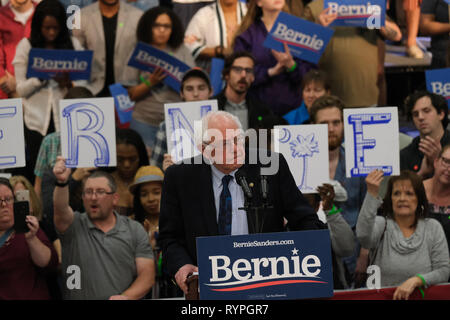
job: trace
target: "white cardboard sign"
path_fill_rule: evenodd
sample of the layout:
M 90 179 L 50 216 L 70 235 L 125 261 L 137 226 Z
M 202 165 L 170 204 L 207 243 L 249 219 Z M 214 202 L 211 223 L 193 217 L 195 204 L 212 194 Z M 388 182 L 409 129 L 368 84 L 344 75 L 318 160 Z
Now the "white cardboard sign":
M 25 145 L 23 121 L 23 114 L 22 99 L 4 99 L 0 100 L 0 169 L 23 167 L 26 165 L 25 154 Z
M 317 193 L 316 188 L 324 183 L 329 183 L 329 166 L 328 143 L 328 132 L 327 125 L 323 124 L 315 125 L 301 125 L 275 126 L 274 139 L 274 151 L 282 153 L 288 163 L 291 172 L 299 188 L 302 193 Z
M 74 99 L 60 100 L 61 146 L 62 155 L 66 160 L 66 167 L 99 167 L 116 166 L 116 142 L 115 131 L 114 98 L 90 98 L 88 99 Z
M 165 118 L 168 153 L 172 155 L 173 162 L 177 162 L 199 155 L 200 152 L 195 144 L 194 135 L 195 122 L 200 120 L 209 112 L 218 110 L 217 100 L 202 100 L 204 101 L 183 102 L 164 104 L 165 112 Z
M 366 176 L 372 171 L 376 169 L 382 170 L 385 176 L 398 175 L 400 171 L 399 160 L 399 130 L 398 111 L 397 107 L 377 107 L 375 108 L 350 108 L 344 109 L 344 123 L 346 167 L 346 177 Z

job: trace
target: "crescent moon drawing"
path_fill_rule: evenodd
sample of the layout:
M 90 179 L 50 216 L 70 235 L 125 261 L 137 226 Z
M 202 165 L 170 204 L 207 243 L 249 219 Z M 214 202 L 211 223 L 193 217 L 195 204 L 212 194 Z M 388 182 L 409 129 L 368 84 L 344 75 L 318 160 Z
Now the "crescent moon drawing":
M 283 134 L 282 138 L 279 139 L 279 142 L 284 143 L 288 143 L 291 138 L 291 132 L 286 128 L 282 128 L 283 132 Z

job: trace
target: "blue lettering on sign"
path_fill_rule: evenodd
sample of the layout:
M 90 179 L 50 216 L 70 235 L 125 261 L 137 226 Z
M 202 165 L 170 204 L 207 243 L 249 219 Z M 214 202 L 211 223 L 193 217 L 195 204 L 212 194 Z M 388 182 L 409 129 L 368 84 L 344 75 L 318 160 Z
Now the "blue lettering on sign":
M 12 106 L 13 107 L 0 107 L 0 119 L 5 118 L 10 118 L 15 116 L 17 112 L 17 111 L 16 107 Z M 16 164 L 16 157 L 14 156 L 0 156 L 0 167 L 3 166 L 8 166 Z M 0 140 L 2 140 L 4 136 L 3 132 L 4 131 L 0 129 Z
M 189 139 L 194 151 L 195 149 L 195 143 L 193 138 L 194 136 L 194 131 L 193 127 L 181 110 L 180 108 L 168 108 L 169 124 L 172 129 L 172 140 L 174 143 L 175 153 L 176 157 L 175 161 L 182 159 L 184 154 L 183 151 L 183 137 L 187 135 L 187 139 Z M 205 105 L 200 107 L 200 111 L 201 117 L 205 116 L 212 109 L 211 105 Z
M 63 117 L 67 119 L 68 139 L 68 149 L 66 163 L 67 167 L 74 167 L 78 164 L 79 152 L 79 143 L 81 138 L 87 139 L 94 147 L 96 151 L 96 158 L 94 162 L 95 167 L 104 166 L 108 166 L 109 162 L 109 149 L 107 141 L 100 132 L 103 127 L 104 121 L 104 113 L 96 106 L 89 103 L 75 103 L 64 108 L 62 112 Z M 83 114 L 88 117 L 89 120 L 87 125 L 83 127 L 80 127 L 79 114 Z
M 348 116 L 348 121 L 353 127 L 354 155 L 354 166 L 350 171 L 352 177 L 361 176 L 365 176 L 375 169 L 382 170 L 385 175 L 392 175 L 392 166 L 366 166 L 365 163 L 364 150 L 374 148 L 376 145 L 376 139 L 364 139 L 363 130 L 364 125 L 369 125 L 385 123 L 389 123 L 391 120 L 391 114 L 386 113 L 378 114 L 356 114 Z

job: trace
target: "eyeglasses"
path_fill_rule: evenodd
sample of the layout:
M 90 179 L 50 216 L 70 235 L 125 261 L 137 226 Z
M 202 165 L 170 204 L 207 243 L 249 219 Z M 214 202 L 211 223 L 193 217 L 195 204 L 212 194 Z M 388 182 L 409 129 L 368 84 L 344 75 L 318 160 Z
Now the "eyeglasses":
M 239 74 L 241 74 L 245 69 L 246 74 L 252 74 L 254 73 L 254 69 L 252 68 L 246 68 L 238 66 L 231 66 L 231 70 L 236 73 Z
M 14 197 L 7 197 L 3 199 L 0 199 L 0 205 L 3 205 L 4 202 L 6 205 L 11 205 L 14 201 Z
M 111 195 L 115 193 L 116 192 L 108 192 L 104 189 L 99 189 L 95 190 L 91 189 L 88 189 L 84 191 L 83 190 L 82 195 L 87 198 L 92 198 L 94 194 L 99 198 L 105 197 L 107 195 Z
M 218 141 L 219 142 L 209 142 L 211 143 L 204 142 L 204 145 L 207 146 L 213 146 L 213 147 L 221 149 L 225 149 L 233 147 L 235 145 L 243 145 L 243 144 L 245 140 L 245 136 L 240 134 L 240 135 L 235 136 L 233 139 Z
M 441 156 L 441 158 L 443 165 L 447 168 L 449 168 L 450 166 L 450 159 L 448 158 L 444 158 L 446 157 Z
M 169 24 L 165 24 L 155 23 L 152 25 L 152 29 L 153 28 L 157 29 L 155 28 L 171 29 L 172 27 L 173 26 Z

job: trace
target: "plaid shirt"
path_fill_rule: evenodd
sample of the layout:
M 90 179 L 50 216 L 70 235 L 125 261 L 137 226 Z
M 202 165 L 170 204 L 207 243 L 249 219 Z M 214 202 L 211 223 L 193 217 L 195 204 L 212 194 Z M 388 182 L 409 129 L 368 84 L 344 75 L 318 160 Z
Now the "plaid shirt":
M 42 178 L 44 173 L 46 169 L 52 169 L 56 161 L 57 156 L 61 154 L 61 143 L 60 132 L 54 132 L 44 137 L 41 144 L 35 166 L 34 173 L 37 176 Z
M 152 151 L 151 157 L 150 160 L 150 165 L 153 165 L 158 167 L 162 169 L 162 166 L 164 158 L 164 154 L 168 153 L 167 141 L 166 128 L 165 121 L 164 121 L 160 123 L 156 136 L 156 139 L 154 147 Z

